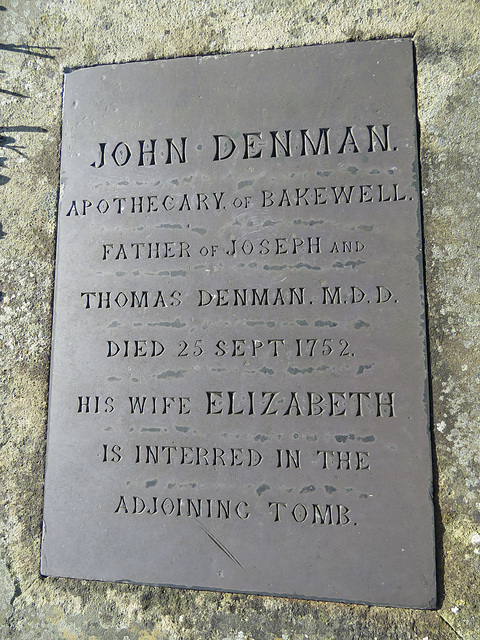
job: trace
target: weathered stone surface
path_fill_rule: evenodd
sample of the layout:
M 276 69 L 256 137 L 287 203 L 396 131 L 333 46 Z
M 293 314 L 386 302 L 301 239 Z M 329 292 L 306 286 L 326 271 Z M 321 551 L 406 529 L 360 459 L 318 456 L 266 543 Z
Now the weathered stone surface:
M 159 640 L 211 638 L 225 640 L 287 638 L 297 640 L 306 636 L 326 640 L 342 638 L 477 639 L 480 627 L 478 585 L 480 550 L 478 339 L 480 320 L 478 313 L 478 166 L 480 158 L 480 135 L 478 124 L 480 37 L 480 10 L 477 2 L 448 0 L 341 2 L 215 2 L 143 3 L 86 1 L 32 3 L 10 0 L 0 14 L 1 36 L 2 141 L 0 262 L 2 271 L 0 311 L 2 360 L 1 501 L 3 556 L 0 583 L 0 638 Z M 417 55 L 418 104 L 432 376 L 440 594 L 440 610 L 431 612 L 305 602 L 279 599 L 39 578 L 38 567 L 42 503 L 45 429 L 61 111 L 62 75 L 64 68 L 105 63 L 396 36 L 413 37 Z

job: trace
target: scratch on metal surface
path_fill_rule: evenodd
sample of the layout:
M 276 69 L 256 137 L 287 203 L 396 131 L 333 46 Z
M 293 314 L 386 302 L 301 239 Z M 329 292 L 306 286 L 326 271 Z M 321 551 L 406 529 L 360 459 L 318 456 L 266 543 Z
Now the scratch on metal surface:
M 243 569 L 245 569 L 238 559 L 212 534 L 197 520 L 196 521 L 203 530 L 212 541 L 233 561 L 237 564 Z

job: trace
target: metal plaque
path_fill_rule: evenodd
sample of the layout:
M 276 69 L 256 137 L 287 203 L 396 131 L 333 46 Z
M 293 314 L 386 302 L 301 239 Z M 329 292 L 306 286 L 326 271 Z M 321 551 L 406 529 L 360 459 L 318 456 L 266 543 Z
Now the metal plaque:
M 125 64 L 74 70 L 65 75 L 60 194 L 41 574 L 45 575 L 421 608 L 434 607 L 436 595 L 422 243 L 412 42 L 393 40 Z

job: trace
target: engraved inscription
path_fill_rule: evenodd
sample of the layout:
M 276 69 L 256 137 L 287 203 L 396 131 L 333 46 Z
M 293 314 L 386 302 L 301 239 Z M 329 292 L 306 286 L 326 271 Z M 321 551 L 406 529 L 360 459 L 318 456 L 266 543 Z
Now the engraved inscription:
M 241 209 L 305 208 L 310 206 L 315 209 L 333 206 L 337 209 L 348 205 L 379 204 L 398 205 L 412 199 L 401 184 L 389 182 L 378 184 L 318 185 L 293 188 L 280 188 L 275 191 L 264 189 L 247 196 L 240 196 L 222 191 L 206 193 L 168 193 L 121 197 L 107 196 L 97 200 L 89 198 L 77 198 L 72 200 L 65 215 L 73 218 L 92 215 L 105 217 L 116 216 L 120 214 L 128 216 L 143 216 L 151 214 L 179 213 L 184 215 L 174 218 L 180 220 L 189 214 L 208 211 L 219 211 L 223 212 Z
M 64 108 L 44 518 L 41 570 L 46 575 L 410 607 L 430 607 L 435 592 L 431 510 L 421 231 L 412 49 L 409 41 L 395 40 L 125 64 L 74 70 L 65 76 Z
M 336 128 L 333 132 L 329 127 L 319 127 L 317 133 L 309 129 L 260 132 L 236 134 L 236 139 L 224 134 L 213 134 L 214 148 L 214 162 L 227 160 L 238 155 L 244 160 L 252 159 L 298 156 L 338 154 L 383 151 L 392 151 L 390 140 L 390 124 L 384 124 L 379 127 L 369 124 L 365 126 L 348 126 Z M 156 166 L 159 155 L 164 158 L 163 162 L 168 165 L 174 162 L 187 163 L 187 137 L 183 135 L 177 143 L 173 138 L 164 138 L 163 152 L 158 153 L 157 139 L 140 140 L 135 144 L 119 141 L 111 143 L 103 142 L 98 143 L 98 158 L 90 165 L 97 169 L 109 164 L 119 167 L 125 167 L 130 161 L 140 167 Z M 397 151 L 397 147 L 393 147 L 393 151 Z

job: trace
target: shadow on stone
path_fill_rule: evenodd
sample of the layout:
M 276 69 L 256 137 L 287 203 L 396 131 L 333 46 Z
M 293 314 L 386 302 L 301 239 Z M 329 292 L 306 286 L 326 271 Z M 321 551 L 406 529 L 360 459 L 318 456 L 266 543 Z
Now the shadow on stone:
M 26 154 L 20 151 L 26 147 L 15 145 L 16 140 L 13 136 L 3 135 L 6 132 L 25 132 L 46 133 L 47 129 L 41 127 L 21 125 L 16 126 L 6 127 L 0 127 L 0 148 L 4 148 L 15 152 L 26 159 Z M 0 186 L 6 184 L 10 179 L 8 176 L 0 175 Z M 0 157 L 0 168 L 6 168 L 6 157 Z M 1 88 L 0 92 L 2 92 Z
M 8 136 L 0 135 L 0 147 L 14 151 L 19 155 L 23 157 L 27 156 L 19 149 L 24 149 L 24 147 L 17 146 L 15 145 L 16 139 L 12 137 Z
M 10 95 L 16 97 L 22 98 L 26 98 L 31 97 L 24 94 L 21 94 L 17 92 L 10 91 L 3 89 L 0 88 L 0 93 L 7 94 L 5 95 Z
M 41 127 L 33 126 L 20 125 L 18 126 L 0 127 L 0 131 L 5 132 L 36 132 L 45 133 L 49 130 Z
M 45 58 L 54 59 L 54 56 L 45 52 L 48 50 L 59 50 L 61 47 L 34 46 L 26 44 L 22 44 L 18 45 L 16 44 L 11 43 L 7 44 L 0 44 L 0 50 L 15 52 L 33 56 L 38 57 Z
M 35 46 L 26 44 L 0 43 L 0 51 L 14 52 L 37 57 L 44 58 L 54 59 L 54 56 L 47 52 L 50 50 L 59 50 L 61 47 Z M 0 147 L 12 150 L 25 158 L 27 156 L 19 150 L 25 147 L 14 146 L 15 138 L 2 135 L 0 135 Z M 40 127 L 19 125 L 21 126 L 1 127 L 0 132 L 46 132 L 46 130 Z M 22 99 L 31 97 L 15 91 L 11 91 L 0 87 L 0 93 Z M 4 185 L 11 179 L 4 175 L 0 175 L 0 186 Z M 6 157 L 0 158 L 0 167 L 5 167 Z M 0 5 L 0 11 L 6 11 L 7 9 L 4 5 Z M 0 73 L 4 74 L 5 70 L 0 70 Z
M 438 459 L 434 441 L 432 444 L 433 480 L 434 502 L 435 531 L 436 545 L 436 560 L 437 582 L 437 609 L 442 608 L 445 597 L 445 573 L 444 550 L 443 538 L 445 532 L 445 528 L 443 524 L 442 514 L 439 502 L 439 482 Z

